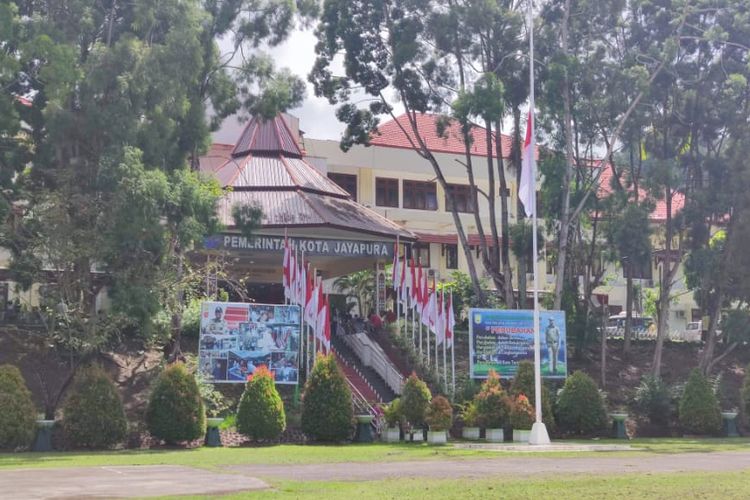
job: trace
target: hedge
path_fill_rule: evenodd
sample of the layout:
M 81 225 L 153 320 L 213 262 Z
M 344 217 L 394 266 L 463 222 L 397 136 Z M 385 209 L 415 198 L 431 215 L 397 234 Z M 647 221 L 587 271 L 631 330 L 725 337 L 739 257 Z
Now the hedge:
M 36 410 L 30 392 L 26 386 L 23 376 L 16 366 L 9 365 L 0 365 L 0 448 L 7 449 L 14 449 L 28 446 L 34 436 L 36 416 Z
M 591 377 L 580 371 L 575 371 L 566 381 L 558 400 L 558 424 L 565 433 L 580 435 L 592 435 L 599 434 L 606 426 L 606 412 L 604 402 L 596 384 Z

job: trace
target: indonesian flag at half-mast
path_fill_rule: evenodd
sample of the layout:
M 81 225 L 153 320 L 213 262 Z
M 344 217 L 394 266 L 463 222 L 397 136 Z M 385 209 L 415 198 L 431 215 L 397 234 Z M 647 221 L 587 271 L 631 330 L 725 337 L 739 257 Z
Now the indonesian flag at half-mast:
M 527 217 L 536 217 L 536 177 L 534 151 L 535 149 L 532 138 L 533 133 L 534 121 L 533 117 L 534 109 L 529 110 L 524 146 L 521 175 L 518 196 L 523 205 Z
M 445 325 L 445 336 L 446 346 L 449 348 L 453 346 L 453 341 L 455 325 L 455 319 L 453 306 L 452 301 L 452 293 L 446 298 Z

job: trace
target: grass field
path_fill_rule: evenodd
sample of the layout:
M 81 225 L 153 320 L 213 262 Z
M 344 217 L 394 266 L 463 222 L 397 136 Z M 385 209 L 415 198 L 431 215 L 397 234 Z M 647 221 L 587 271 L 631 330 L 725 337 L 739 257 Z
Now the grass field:
M 365 445 L 350 444 L 342 445 L 282 445 L 265 447 L 176 449 L 162 450 L 136 450 L 85 452 L 23 453 L 0 453 L 0 468 L 71 467 L 110 465 L 160 465 L 167 464 L 209 468 L 218 468 L 224 465 L 255 464 L 289 464 L 390 461 L 406 460 L 457 459 L 507 455 L 518 456 L 518 452 L 497 452 L 478 450 L 457 449 L 450 446 L 434 447 L 423 444 L 405 444 L 391 445 L 377 443 Z M 746 438 L 728 439 L 637 439 L 629 442 L 637 451 L 609 452 L 564 452 L 538 453 L 533 456 L 545 455 L 557 457 L 595 455 L 626 453 L 665 454 L 691 452 L 711 452 L 750 449 L 750 439 Z M 624 444 L 622 440 L 582 441 L 589 442 Z
M 266 499 L 309 498 L 343 499 L 422 498 L 436 499 L 443 498 L 492 498 L 515 499 L 541 498 L 558 500 L 571 499 L 575 500 L 607 498 L 648 499 L 683 499 L 690 498 L 713 499 L 750 499 L 750 482 L 747 471 L 728 473 L 706 473 L 609 476 L 571 476 L 564 478 L 548 478 L 532 480 L 511 479 L 498 477 L 482 479 L 429 480 L 409 478 L 394 480 L 355 482 L 272 482 L 275 490 L 241 494 L 234 494 L 220 497 L 230 500 L 262 498 Z M 179 497 L 184 498 L 209 498 L 205 497 Z

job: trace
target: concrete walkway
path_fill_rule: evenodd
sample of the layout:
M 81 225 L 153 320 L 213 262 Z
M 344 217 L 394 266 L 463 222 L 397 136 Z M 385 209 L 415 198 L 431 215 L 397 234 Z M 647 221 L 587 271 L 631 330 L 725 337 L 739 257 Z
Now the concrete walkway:
M 258 479 L 241 475 L 214 473 L 209 471 L 180 466 L 158 465 L 160 466 L 125 466 L 47 469 L 23 469 L 0 471 L 0 497 L 17 500 L 36 499 L 121 498 L 178 495 L 216 495 L 244 491 L 264 489 L 269 487 L 266 483 Z
M 488 457 L 484 459 L 429 460 L 419 461 L 320 464 L 275 466 L 263 465 L 232 466 L 227 470 L 255 477 L 301 481 L 360 481 L 407 477 L 452 478 L 469 477 L 485 477 L 495 475 L 523 477 L 550 475 L 581 474 L 664 473 L 701 471 L 738 471 L 750 469 L 750 452 L 736 452 L 698 453 L 605 457 L 536 457 L 532 456 L 516 457 Z

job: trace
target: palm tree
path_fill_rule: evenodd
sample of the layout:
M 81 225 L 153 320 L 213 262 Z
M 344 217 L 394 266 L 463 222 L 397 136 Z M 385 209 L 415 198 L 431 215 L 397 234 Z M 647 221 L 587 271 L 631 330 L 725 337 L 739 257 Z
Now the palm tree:
M 354 298 L 360 311 L 360 315 L 365 315 L 374 304 L 375 282 L 374 272 L 371 270 L 363 270 L 339 277 L 334 282 L 334 287 L 341 293 L 345 294 L 347 298 Z

